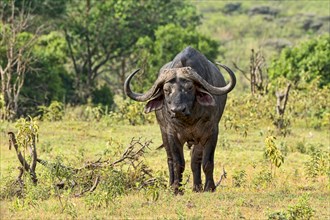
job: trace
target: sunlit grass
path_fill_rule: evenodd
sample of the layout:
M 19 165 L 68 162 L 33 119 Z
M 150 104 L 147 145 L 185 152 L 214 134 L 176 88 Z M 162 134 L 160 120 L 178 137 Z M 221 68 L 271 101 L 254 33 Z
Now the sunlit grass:
M 174 196 L 169 189 L 159 189 L 159 198 L 155 201 L 147 191 L 129 191 L 117 198 L 108 207 L 94 208 L 87 206 L 84 198 L 63 197 L 61 201 L 55 195 L 46 200 L 37 200 L 35 205 L 27 204 L 21 208 L 15 198 L 1 201 L 1 219 L 13 219 L 65 219 L 69 218 L 88 219 L 121 218 L 146 219 L 154 218 L 165 219 L 233 219 L 237 218 L 256 219 L 265 219 L 272 212 L 286 210 L 289 205 L 295 205 L 299 198 L 304 195 L 308 195 L 311 206 L 315 211 L 315 219 L 326 219 L 329 215 L 329 177 L 319 177 L 315 180 L 306 177 L 304 166 L 310 155 L 300 153 L 296 148 L 299 141 L 303 143 L 305 147 L 312 146 L 319 146 L 326 151 L 330 145 L 324 139 L 329 133 L 324 130 L 317 130 L 300 127 L 293 127 L 292 134 L 286 137 L 277 136 L 276 143 L 287 147 L 284 165 L 275 170 L 275 175 L 269 183 L 255 182 L 258 178 L 270 169 L 270 163 L 264 159 L 264 140 L 267 134 L 267 127 L 254 128 L 249 131 L 247 137 L 243 137 L 240 133 L 233 130 L 227 130 L 221 126 L 215 158 L 215 166 L 214 177 L 219 180 L 223 166 L 228 174 L 228 178 L 224 180 L 215 193 L 193 193 L 191 188 L 192 184 L 192 176 L 184 188 L 185 194 L 181 196 Z M 60 122 L 40 122 L 40 137 L 37 146 L 39 150 L 38 158 L 53 160 L 59 155 L 63 157 L 65 163 L 77 166 L 82 166 L 84 161 L 96 161 L 107 147 L 114 153 L 125 149 L 133 137 L 142 137 L 142 139 L 154 141 L 145 155 L 145 161 L 152 168 L 153 172 L 167 172 L 166 155 L 164 149 L 157 149 L 162 143 L 159 129 L 156 124 L 135 126 L 121 125 L 111 125 L 101 122 L 80 122 L 64 121 Z M 1 178 L 16 178 L 18 161 L 14 152 L 8 150 L 6 131 L 15 130 L 12 124 L 1 126 Z M 233 176 L 238 170 L 243 170 L 247 173 L 242 187 L 234 187 Z M 189 149 L 185 146 L 186 169 L 184 175 L 185 182 L 191 174 Z M 36 171 L 40 173 L 43 167 L 39 164 Z M 80 162 L 79 157 L 85 159 Z M 114 145 L 116 149 L 110 149 Z

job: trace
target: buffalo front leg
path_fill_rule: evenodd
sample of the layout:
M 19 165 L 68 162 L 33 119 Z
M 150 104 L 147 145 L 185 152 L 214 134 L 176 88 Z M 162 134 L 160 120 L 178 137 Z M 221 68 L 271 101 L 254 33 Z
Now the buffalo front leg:
M 174 182 L 174 170 L 173 159 L 171 151 L 167 137 L 166 133 L 163 130 L 162 132 L 162 138 L 164 147 L 166 151 L 167 157 L 167 161 L 169 173 L 169 185 L 172 186 Z
M 193 191 L 198 192 L 202 191 L 201 171 L 202 155 L 203 157 L 203 150 L 202 146 L 198 145 L 194 145 L 191 152 L 191 167 L 193 175 Z
M 214 167 L 214 154 L 217 141 L 218 133 L 217 129 L 211 136 L 206 143 L 204 148 L 203 155 L 202 163 L 203 171 L 205 175 L 205 182 L 204 191 L 214 191 L 216 187 L 215 186 L 213 175 Z
M 172 186 L 173 189 L 175 194 L 181 193 L 182 191 L 180 188 L 182 184 L 182 175 L 184 171 L 185 167 L 185 164 L 183 152 L 183 145 L 178 139 L 175 135 L 169 135 L 168 138 L 170 150 L 172 154 L 173 161 L 174 175 L 174 180 Z

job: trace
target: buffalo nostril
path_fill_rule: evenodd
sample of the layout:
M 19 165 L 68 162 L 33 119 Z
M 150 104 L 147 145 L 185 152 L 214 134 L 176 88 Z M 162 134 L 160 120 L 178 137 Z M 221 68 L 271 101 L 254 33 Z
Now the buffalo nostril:
M 187 110 L 186 106 L 180 106 L 178 107 L 173 107 L 169 110 L 172 110 L 170 111 L 176 114 L 184 115 L 188 115 L 186 116 L 190 115 L 190 111 Z
M 186 112 L 186 107 L 183 107 L 181 110 L 182 113 Z
M 173 107 L 172 106 L 171 111 L 175 113 L 180 113 L 185 111 L 185 107 Z

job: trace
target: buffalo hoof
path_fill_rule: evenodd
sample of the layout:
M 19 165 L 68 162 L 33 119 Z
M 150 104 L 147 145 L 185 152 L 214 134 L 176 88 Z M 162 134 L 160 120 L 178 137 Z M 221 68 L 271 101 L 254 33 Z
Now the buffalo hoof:
M 208 181 L 205 183 L 204 192 L 214 192 L 216 188 L 215 183 L 214 185 L 214 181 Z
M 172 187 L 171 185 L 174 195 L 183 195 L 184 193 L 183 188 L 180 186 L 176 184 L 172 184 Z
M 196 192 L 202 192 L 203 190 L 203 188 L 201 184 L 199 185 L 194 185 L 193 187 L 193 191 Z

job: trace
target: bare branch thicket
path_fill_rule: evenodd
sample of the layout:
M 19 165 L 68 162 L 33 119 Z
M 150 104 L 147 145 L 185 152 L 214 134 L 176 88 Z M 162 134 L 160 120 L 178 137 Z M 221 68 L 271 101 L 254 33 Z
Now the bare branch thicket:
M 233 62 L 233 66 L 240 72 L 241 72 L 246 79 L 250 82 L 250 87 L 252 95 L 259 94 L 264 95 L 262 94 L 267 94 L 268 91 L 267 86 L 268 82 L 265 79 L 265 75 L 264 71 L 265 65 L 265 59 L 261 52 L 262 51 L 259 51 L 255 52 L 253 48 L 251 51 L 250 62 L 250 68 L 249 72 L 246 71 L 241 69 L 235 62 Z
M 20 150 L 15 134 L 12 132 L 8 132 L 9 138 L 9 149 L 14 146 L 19 161 L 21 165 L 19 168 L 20 172 L 16 182 L 17 182 L 22 190 L 24 185 L 22 178 L 24 172 L 27 172 L 31 175 L 33 183 L 37 184 L 37 178 L 35 170 L 37 162 L 46 167 L 52 170 L 56 170 L 61 169 L 75 177 L 71 181 L 67 180 L 63 180 L 59 177 L 60 182 L 54 185 L 59 189 L 63 189 L 66 185 L 72 188 L 80 184 L 79 179 L 84 178 L 83 182 L 80 186 L 83 188 L 81 192 L 75 194 L 75 197 L 80 197 L 89 192 L 93 192 L 99 184 L 102 177 L 99 172 L 95 171 L 105 168 L 114 167 L 120 164 L 128 164 L 128 170 L 132 169 L 131 171 L 134 173 L 138 172 L 137 178 L 141 183 L 140 188 L 160 182 L 152 173 L 150 168 L 144 164 L 141 158 L 152 142 L 151 139 L 142 143 L 141 138 L 132 138 L 129 146 L 125 149 L 120 158 L 114 161 L 110 161 L 110 159 L 104 160 L 99 159 L 93 162 L 89 162 L 79 168 L 68 167 L 62 164 L 54 163 L 37 158 L 37 152 L 35 139 L 32 135 L 32 146 L 29 146 L 32 160 L 29 164 Z M 89 181 L 94 179 L 93 184 Z M 87 180 L 89 183 L 85 184 Z M 78 180 L 74 179 L 78 177 Z
M 15 6 L 15 1 L 10 1 L 10 14 L 6 14 L 3 4 L 1 9 L 3 28 L 1 28 L 1 32 L 2 38 L 1 43 L 6 49 L 6 60 L 7 62 L 0 66 L 1 92 L 4 98 L 5 106 L 6 110 L 4 115 L 0 115 L 1 119 L 11 119 L 15 118 L 18 110 L 18 102 L 21 90 L 24 84 L 26 73 L 32 69 L 30 67 L 33 60 L 32 51 L 32 47 L 36 44 L 37 40 L 44 29 L 44 26 L 38 27 L 28 40 L 22 44 L 19 40 L 20 34 L 27 31 L 33 23 L 34 18 L 31 14 L 31 11 L 28 4 L 27 7 L 22 7 L 19 11 Z

